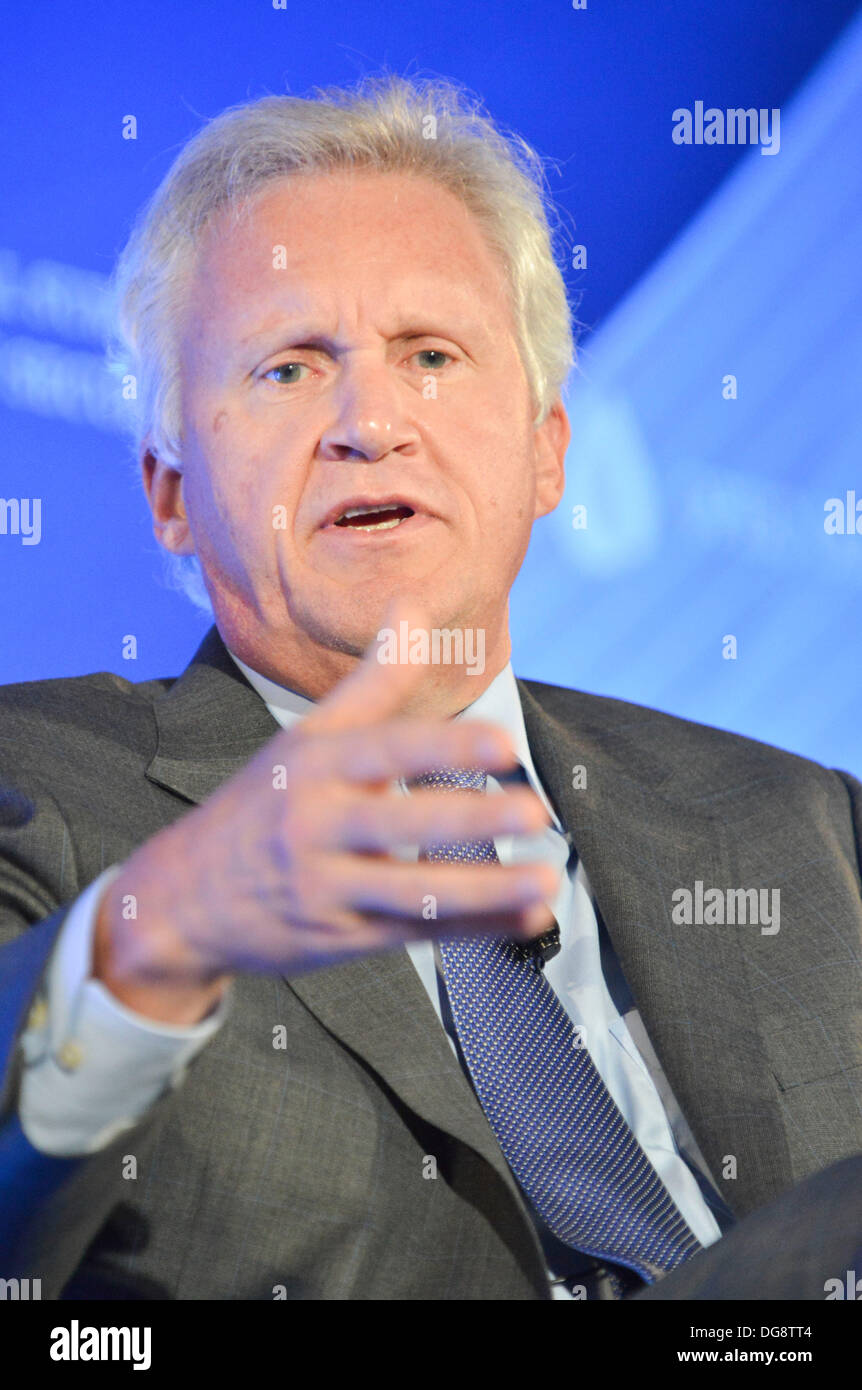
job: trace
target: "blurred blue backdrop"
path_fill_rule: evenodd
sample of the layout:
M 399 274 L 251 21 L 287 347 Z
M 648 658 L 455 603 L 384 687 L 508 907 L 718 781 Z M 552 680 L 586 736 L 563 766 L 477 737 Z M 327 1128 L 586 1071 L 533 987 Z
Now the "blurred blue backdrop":
M 862 532 L 825 530 L 831 499 L 862 498 L 862 234 L 862 18 L 855 3 L 796 0 L 667 0 L 659 5 L 538 0 L 517 8 L 498 0 L 354 3 L 326 0 L 305 8 L 232 0 L 36 8 L 19 1 L 6 7 L 0 90 L 2 208 L 0 226 L 0 499 L 41 499 L 39 544 L 15 533 L 13 509 L 0 507 L 0 682 L 114 669 L 134 680 L 180 673 L 209 621 L 167 586 L 129 446 L 117 426 L 100 360 L 108 309 L 104 283 L 136 212 L 187 137 L 225 106 L 262 94 L 348 81 L 377 69 L 457 78 L 483 97 L 491 113 L 557 163 L 550 180 L 566 239 L 586 249 L 566 265 L 567 282 L 584 332 L 568 399 L 573 426 L 567 497 L 554 516 L 539 523 L 512 601 L 516 672 L 622 697 L 754 736 L 862 774 L 860 623 Z M 767 155 L 756 145 L 674 143 L 672 112 L 704 107 L 780 109 L 780 149 Z M 124 635 L 138 638 L 137 661 L 123 660 Z M 121 138 L 127 114 L 137 116 L 138 139 Z

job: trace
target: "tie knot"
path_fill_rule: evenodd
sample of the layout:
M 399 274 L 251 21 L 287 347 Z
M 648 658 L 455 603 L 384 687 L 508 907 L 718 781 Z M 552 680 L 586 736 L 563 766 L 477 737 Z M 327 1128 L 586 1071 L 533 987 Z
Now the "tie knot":
M 485 791 L 487 772 L 482 769 L 444 767 L 430 771 L 415 778 L 413 784 L 443 790 L 466 790 Z

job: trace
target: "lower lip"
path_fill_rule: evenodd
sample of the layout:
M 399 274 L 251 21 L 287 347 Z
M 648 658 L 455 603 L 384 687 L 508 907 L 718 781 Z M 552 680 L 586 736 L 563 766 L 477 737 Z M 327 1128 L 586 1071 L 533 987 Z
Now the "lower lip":
M 399 522 L 398 526 L 374 530 L 366 530 L 356 527 L 338 526 L 333 523 L 321 528 L 319 535 L 355 546 L 390 544 L 397 540 L 412 536 L 425 529 L 435 518 L 425 514 L 415 514 Z

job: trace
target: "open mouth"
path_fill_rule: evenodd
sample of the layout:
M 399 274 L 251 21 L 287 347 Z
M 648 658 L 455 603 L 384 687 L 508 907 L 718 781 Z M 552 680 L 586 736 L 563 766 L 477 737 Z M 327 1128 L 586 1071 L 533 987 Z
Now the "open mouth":
M 363 506 L 349 508 L 335 520 L 334 525 L 338 527 L 366 531 L 381 531 L 395 528 L 414 515 L 413 508 L 401 505 L 385 505 L 381 506 Z

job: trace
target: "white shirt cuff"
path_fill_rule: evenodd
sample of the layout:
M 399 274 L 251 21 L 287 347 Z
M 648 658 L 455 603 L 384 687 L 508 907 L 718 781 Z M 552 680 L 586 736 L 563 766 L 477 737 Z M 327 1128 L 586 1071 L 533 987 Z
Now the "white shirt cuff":
M 99 981 L 90 978 L 94 926 L 102 894 L 120 871 L 120 865 L 113 865 L 94 880 L 72 905 L 60 930 L 46 971 L 44 991 L 34 1004 L 20 1041 L 24 1057 L 18 1111 L 25 1135 L 36 1148 L 53 1155 L 78 1155 L 97 1152 L 126 1130 L 133 1127 L 162 1092 L 181 1083 L 190 1062 L 221 1027 L 231 1007 L 230 988 L 212 1013 L 194 1025 L 175 1025 L 148 1019 L 126 1007 Z

